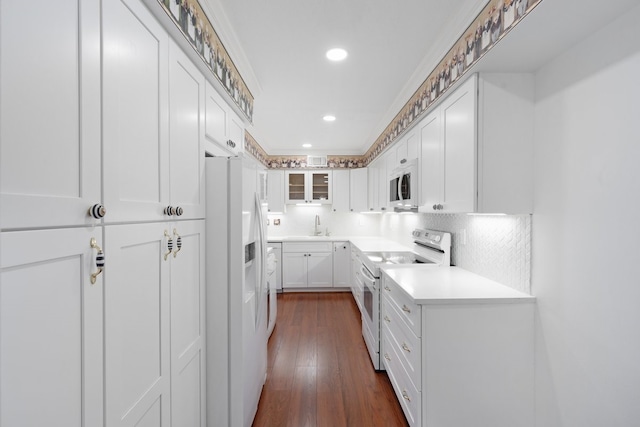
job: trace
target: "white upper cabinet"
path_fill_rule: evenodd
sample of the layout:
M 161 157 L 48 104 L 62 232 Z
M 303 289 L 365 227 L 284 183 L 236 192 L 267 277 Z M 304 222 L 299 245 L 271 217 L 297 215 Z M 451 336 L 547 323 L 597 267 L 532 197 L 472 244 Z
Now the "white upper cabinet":
M 448 212 L 525 214 L 532 212 L 532 150 L 533 80 L 530 74 L 482 74 L 479 79 L 475 74 L 460 86 L 418 124 L 420 143 L 420 211 L 430 213 Z
M 268 213 L 281 213 L 285 212 L 285 196 L 284 192 L 285 188 L 284 182 L 285 174 L 284 170 L 267 170 L 267 183 Z
M 357 169 L 353 169 L 349 171 L 350 177 L 349 185 L 350 199 L 350 211 L 355 212 L 363 212 L 368 210 L 368 172 L 366 168 L 361 168 Z
M 207 142 L 207 151 L 215 155 L 233 155 L 244 151 L 244 123 L 235 113 L 220 94 L 217 92 L 211 83 L 206 82 L 205 123 L 205 131 Z
M 4 229 L 72 225 L 92 225 L 96 221 L 88 215 L 89 207 L 101 202 L 100 119 L 100 2 L 91 0 L 79 2 L 67 0 L 54 2 L 39 1 L 28 6 L 18 1 L 1 1 L 0 6 L 0 74 L 1 78 L 0 99 L 0 227 Z
M 109 221 L 157 220 L 166 219 L 164 210 L 170 203 L 169 146 L 168 115 L 168 36 L 146 7 L 137 1 L 125 0 L 103 2 L 103 145 L 109 149 L 103 150 L 104 199 Z
M 350 171 L 346 169 L 341 169 L 332 171 L 332 177 L 333 197 L 332 208 L 334 212 L 348 212 L 350 209 Z
M 204 161 L 205 157 L 204 116 L 205 79 L 194 65 L 172 40 L 169 55 L 169 130 L 169 145 L 170 204 L 175 211 L 174 218 L 187 219 L 204 218 L 205 209 L 204 198 Z
M 289 204 L 305 203 L 324 204 L 331 204 L 332 200 L 332 186 L 331 182 L 332 176 L 332 171 L 285 171 L 286 201 Z
M 419 137 L 417 129 L 414 126 L 408 133 L 404 135 L 398 143 L 393 147 L 391 156 L 394 156 L 394 163 L 396 167 L 403 165 L 411 160 L 417 159 L 419 155 Z

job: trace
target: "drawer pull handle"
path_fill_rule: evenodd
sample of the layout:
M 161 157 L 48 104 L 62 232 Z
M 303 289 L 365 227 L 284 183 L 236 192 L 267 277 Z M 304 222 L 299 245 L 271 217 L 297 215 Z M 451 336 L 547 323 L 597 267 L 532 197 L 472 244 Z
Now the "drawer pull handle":
M 164 236 L 167 237 L 167 251 L 168 252 L 164 253 L 164 258 L 165 262 L 167 260 L 169 255 L 173 252 L 173 241 L 170 234 L 169 234 L 167 230 L 164 231 Z
M 387 361 L 390 361 L 391 359 L 386 352 L 384 356 Z
M 402 349 L 405 351 L 410 353 L 411 351 L 411 349 L 406 345 L 408 344 L 404 343 L 402 345 Z
M 391 322 L 391 321 L 388 316 L 385 315 L 384 317 L 385 318 L 383 319 L 389 323 Z
M 387 286 L 385 284 L 385 288 L 384 286 L 385 290 L 386 290 L 390 292 L 392 290 Z
M 410 402 L 411 402 L 411 400 L 408 394 L 407 394 L 406 390 L 402 390 L 402 395 L 404 399 Z
M 182 246 L 182 241 L 181 237 L 178 233 L 176 229 L 174 229 L 173 232 L 173 234 L 176 239 L 176 248 L 173 252 L 174 259 L 175 258 L 177 257 L 177 253 L 181 250 Z
M 97 280 L 98 275 L 102 273 L 105 266 L 105 257 L 103 251 L 100 246 L 99 247 L 95 238 L 91 238 L 90 243 L 90 247 L 97 250 L 96 259 L 95 263 L 97 268 L 97 272 L 90 274 L 90 280 L 91 284 L 95 284 Z
M 411 310 L 405 305 L 403 305 L 402 310 L 408 313 L 411 313 Z

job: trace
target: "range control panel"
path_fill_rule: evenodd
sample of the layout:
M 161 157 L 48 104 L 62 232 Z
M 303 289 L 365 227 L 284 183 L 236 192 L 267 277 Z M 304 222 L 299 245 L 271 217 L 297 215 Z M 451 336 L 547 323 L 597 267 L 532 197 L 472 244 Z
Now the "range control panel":
M 434 230 L 422 229 L 415 229 L 412 233 L 415 242 L 424 245 L 440 248 L 449 248 L 451 245 L 451 234 L 449 233 Z

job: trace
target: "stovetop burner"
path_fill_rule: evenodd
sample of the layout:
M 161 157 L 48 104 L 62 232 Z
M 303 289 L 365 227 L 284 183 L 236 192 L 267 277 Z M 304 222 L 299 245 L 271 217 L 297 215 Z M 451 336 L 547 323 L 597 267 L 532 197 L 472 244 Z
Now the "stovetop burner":
M 371 262 L 377 264 L 423 264 L 432 263 L 434 262 L 424 258 L 413 252 L 368 252 L 363 255 L 368 257 Z

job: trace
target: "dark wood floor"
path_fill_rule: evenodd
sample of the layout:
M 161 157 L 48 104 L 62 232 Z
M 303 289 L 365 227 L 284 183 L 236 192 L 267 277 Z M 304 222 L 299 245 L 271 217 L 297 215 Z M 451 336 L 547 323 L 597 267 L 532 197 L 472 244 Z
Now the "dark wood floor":
M 408 426 L 386 374 L 374 372 L 361 332 L 360 314 L 350 292 L 335 293 L 287 293 L 278 295 L 278 313 L 276 325 L 268 345 L 268 367 L 267 378 L 253 427 L 289 426 L 293 427 L 338 426 L 361 427 L 379 426 L 383 427 Z

